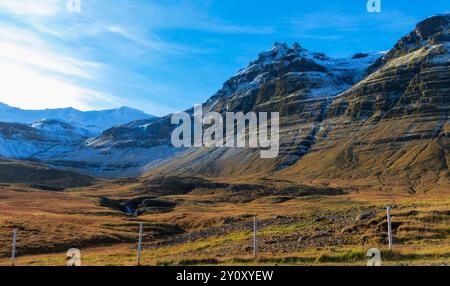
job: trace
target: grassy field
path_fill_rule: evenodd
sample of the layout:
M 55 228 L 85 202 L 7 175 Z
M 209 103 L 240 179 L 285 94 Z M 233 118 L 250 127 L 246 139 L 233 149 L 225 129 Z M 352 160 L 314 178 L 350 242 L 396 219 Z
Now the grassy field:
M 280 181 L 236 183 L 213 182 L 196 178 L 169 178 L 164 179 L 132 179 L 98 183 L 92 186 L 55 191 L 39 190 L 26 185 L 0 185 L 0 265 L 10 265 L 11 239 L 12 229 L 17 228 L 17 265 L 66 265 L 66 250 L 73 247 L 81 249 L 82 265 L 134 265 L 136 261 L 136 246 L 139 222 L 144 222 L 144 248 L 142 259 L 143 265 L 367 265 L 366 251 L 370 248 L 380 248 L 384 265 L 450 265 L 450 199 L 447 191 L 417 194 L 348 188 L 341 189 L 308 187 Z M 386 205 L 392 205 L 392 223 L 394 238 L 394 251 L 387 250 L 387 236 Z M 253 258 L 253 215 L 258 217 L 258 256 Z
M 236 255 L 228 257 L 196 256 L 186 255 L 186 250 L 198 248 L 198 243 L 190 243 L 181 247 L 163 247 L 159 249 L 145 249 L 142 255 L 141 266 L 189 266 L 213 265 L 236 266 L 253 266 L 257 265 L 268 266 L 280 265 L 287 266 L 366 266 L 369 258 L 365 256 L 368 249 L 361 246 L 333 247 L 306 250 L 288 254 L 272 254 L 262 253 L 255 258 L 251 255 Z M 394 250 L 390 251 L 386 249 L 381 250 L 382 265 L 387 266 L 450 266 L 450 246 L 437 247 L 431 246 L 395 246 Z M 136 266 L 136 244 L 120 244 L 114 246 L 94 248 L 88 248 L 81 251 L 82 266 Z M 19 257 L 16 261 L 16 266 L 65 266 L 67 262 L 64 253 L 50 254 Z M 0 261 L 0 266 L 10 266 L 10 260 L 4 259 Z

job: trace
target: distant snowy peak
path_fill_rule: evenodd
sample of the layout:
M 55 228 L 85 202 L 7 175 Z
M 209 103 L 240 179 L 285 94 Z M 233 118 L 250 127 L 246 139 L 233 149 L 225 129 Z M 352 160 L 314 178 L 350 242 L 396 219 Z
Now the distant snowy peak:
M 54 135 L 73 137 L 77 137 L 77 136 L 89 138 L 88 137 L 96 136 L 94 135 L 96 134 L 85 129 L 73 126 L 73 125 L 60 120 L 52 119 L 42 119 L 34 122 L 30 125 L 31 127 L 44 132 Z
M 59 124 L 53 126 L 60 126 L 54 130 L 42 123 L 38 123 L 33 127 L 25 124 L 0 122 L 0 157 L 4 157 L 16 159 L 23 159 L 35 156 L 42 152 L 51 150 L 55 147 L 69 149 L 74 144 L 80 144 L 86 139 L 83 135 L 77 134 L 73 128 Z
M 84 112 L 73 108 L 49 109 L 41 110 L 25 110 L 0 103 L 0 122 L 4 122 L 30 124 L 34 124 L 38 127 L 43 128 L 50 126 L 53 128 L 67 128 L 70 126 L 63 124 L 69 124 L 74 128 L 92 133 L 98 134 L 105 130 L 118 125 L 126 124 L 133 121 L 153 118 L 154 116 L 150 115 L 138 110 L 127 107 L 123 107 L 116 109 L 97 111 L 88 111 Z
M 31 125 L 31 127 L 42 130 L 50 130 L 48 129 L 55 130 L 73 130 L 76 128 L 73 126 L 65 122 L 54 119 L 43 119 L 35 121 Z

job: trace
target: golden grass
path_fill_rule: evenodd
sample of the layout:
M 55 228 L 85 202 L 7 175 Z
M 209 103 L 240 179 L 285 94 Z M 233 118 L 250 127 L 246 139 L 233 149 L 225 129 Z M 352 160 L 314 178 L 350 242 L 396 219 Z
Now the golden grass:
M 18 265 L 66 265 L 65 251 L 73 247 L 81 248 L 83 265 L 135 265 L 138 224 L 141 220 L 146 225 L 142 263 L 146 265 L 306 265 L 366 265 L 365 251 L 373 246 L 382 249 L 384 265 L 422 265 L 447 264 L 450 260 L 450 198 L 446 192 L 432 192 L 414 195 L 406 192 L 361 191 L 355 190 L 341 196 L 312 196 L 295 198 L 279 203 L 267 198 L 259 198 L 247 203 L 213 202 L 227 194 L 223 189 L 214 193 L 195 191 L 189 194 L 163 197 L 177 202 L 177 207 L 171 212 L 134 217 L 99 205 L 100 197 L 121 198 L 133 198 L 137 194 L 132 189 L 139 185 L 107 183 L 91 187 L 74 189 L 64 192 L 46 192 L 23 186 L 0 187 L 0 260 L 0 265 L 9 265 L 12 228 L 18 228 Z M 395 252 L 386 252 L 385 208 L 387 204 L 394 206 L 393 213 Z M 259 215 L 258 239 L 260 252 L 256 260 L 252 257 L 252 215 Z M 181 243 L 163 244 L 168 241 L 174 241 L 177 235 L 165 231 L 175 226 L 193 234 Z M 366 211 L 372 211 L 375 217 L 359 222 L 355 222 L 356 215 Z M 205 236 L 195 236 L 195 232 L 209 231 L 213 232 Z M 234 222 L 226 225 L 225 220 L 232 218 Z M 229 226 L 239 226 L 234 229 Z
M 319 250 L 315 248 L 287 254 L 275 254 L 261 253 L 255 258 L 250 254 L 232 255 L 225 257 L 217 257 L 205 255 L 187 255 L 185 250 L 199 248 L 199 243 L 194 245 L 188 244 L 181 247 L 163 247 L 159 249 L 145 249 L 142 254 L 141 265 L 147 266 L 166 265 L 217 265 L 238 266 L 261 265 L 272 266 L 276 265 L 293 266 L 325 266 L 329 265 L 352 266 L 366 266 L 368 259 L 366 253 L 369 247 L 354 246 L 338 247 L 328 247 Z M 391 252 L 385 248 L 381 248 L 382 265 L 390 266 L 409 265 L 450 265 L 450 245 L 438 246 L 426 246 L 414 247 L 397 245 Z M 136 266 L 136 244 L 121 244 L 108 247 L 82 249 L 82 266 Z M 16 261 L 16 266 L 65 266 L 67 261 L 64 253 L 38 255 L 19 257 Z M 10 259 L 1 259 L 0 266 L 10 266 Z

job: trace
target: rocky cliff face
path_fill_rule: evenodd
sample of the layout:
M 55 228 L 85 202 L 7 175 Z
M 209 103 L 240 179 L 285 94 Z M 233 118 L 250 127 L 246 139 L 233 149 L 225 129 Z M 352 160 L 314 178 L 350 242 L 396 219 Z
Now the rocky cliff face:
M 450 67 L 449 15 L 441 15 L 429 18 L 418 24 L 415 30 L 401 39 L 372 69 L 372 73 L 366 78 L 335 98 L 328 109 L 328 115 L 316 137 L 316 142 L 308 154 L 289 169 L 284 171 L 287 177 L 297 173 L 300 177 L 309 179 L 330 178 L 341 180 L 370 179 L 374 184 L 378 184 L 380 189 L 401 186 L 411 192 L 433 189 L 445 189 L 449 186 L 448 154 L 450 146 L 449 141 Z
M 172 130 L 176 127 L 170 123 L 170 116 L 134 122 L 106 130 L 102 135 L 90 140 L 82 150 L 65 154 L 57 160 L 59 165 L 73 167 L 82 158 L 89 162 L 94 162 L 100 175 L 127 174 L 132 170 L 142 172 L 146 168 L 162 166 L 169 160 L 180 167 L 177 172 L 195 172 L 220 175 L 225 174 L 224 166 L 235 166 L 225 173 L 229 174 L 242 170 L 234 169 L 243 166 L 249 172 L 277 169 L 290 165 L 306 153 L 314 138 L 313 134 L 319 129 L 318 125 L 324 118 L 327 106 L 335 95 L 346 90 L 362 78 L 367 68 L 383 55 L 379 53 L 360 54 L 348 59 L 331 59 L 320 53 L 313 53 L 301 48 L 298 43 L 289 48 L 286 44 L 276 43 L 273 48 L 260 54 L 258 58 L 227 81 L 222 88 L 203 105 L 204 112 L 215 111 L 222 113 L 241 111 L 245 112 L 252 111 L 280 112 L 283 131 L 281 157 L 274 160 L 260 161 L 258 152 L 235 149 L 191 149 L 187 150 L 172 148 L 170 139 Z M 230 161 L 240 161 L 240 164 L 229 164 Z M 121 157 L 112 154 L 128 154 Z M 303 128 L 305 132 L 299 132 Z M 192 109 L 187 111 L 193 113 Z
M 299 77 L 291 82 L 292 71 L 288 68 L 286 74 L 275 73 L 262 83 L 252 84 L 264 69 L 265 57 L 278 58 L 272 53 L 263 55 L 242 72 L 243 77 L 234 77 L 207 103 L 217 110 L 263 110 L 268 107 L 279 110 L 282 116 L 280 137 L 282 150 L 280 156 L 273 160 L 260 160 L 255 153 L 248 150 L 196 150 L 176 159 L 177 169 L 168 164 L 158 169 L 164 172 L 198 173 L 214 176 L 234 176 L 269 177 L 324 184 L 357 185 L 389 190 L 397 188 L 411 192 L 434 190 L 444 190 L 449 187 L 449 112 L 450 77 L 449 24 L 450 14 L 431 17 L 419 23 L 414 31 L 404 37 L 385 55 L 377 60 L 372 58 L 373 63 L 366 69 L 351 72 L 345 69 L 337 68 L 336 61 L 329 65 L 330 60 L 309 54 L 304 61 L 310 60 L 319 65 L 310 64 L 300 65 Z M 315 88 L 321 90 L 323 81 L 328 83 L 336 93 L 329 91 L 320 96 L 315 96 Z M 333 86 L 337 81 L 343 90 L 346 83 L 353 86 L 344 92 Z M 320 74 L 320 81 L 309 81 L 312 77 Z M 361 81 L 352 75 L 365 75 Z M 241 91 L 241 85 L 254 87 Z M 344 66 L 356 66 L 347 62 Z M 357 54 L 356 59 L 365 57 Z M 287 49 L 286 56 L 292 53 Z
M 188 150 L 174 160 L 178 168 L 173 170 L 170 163 L 160 167 L 161 172 L 168 172 L 191 173 L 214 176 L 227 176 L 237 174 L 264 174 L 285 168 L 292 165 L 308 152 L 315 142 L 317 133 L 321 128 L 321 124 L 327 115 L 328 107 L 336 95 L 347 90 L 358 81 L 362 79 L 368 68 L 384 55 L 380 53 L 358 54 L 348 59 L 331 59 L 323 54 L 310 52 L 301 48 L 298 43 L 289 48 L 286 44 L 276 43 L 271 50 L 261 53 L 257 60 L 253 61 L 224 84 L 223 88 L 210 98 L 204 105 L 205 111 L 230 112 L 246 111 L 280 112 L 280 154 L 277 158 L 270 160 L 260 160 L 259 153 L 254 150 L 242 149 L 194 149 Z
M 301 48 L 297 42 L 290 48 L 285 44 L 276 43 L 271 50 L 261 53 L 256 61 L 251 62 L 248 67 L 240 71 L 226 82 L 221 89 L 206 102 L 206 109 L 220 112 L 229 111 L 241 111 L 245 112 L 261 110 L 270 111 L 284 111 L 282 115 L 292 115 L 298 112 L 297 107 L 299 102 L 330 98 L 346 90 L 361 79 L 367 67 L 383 54 L 378 53 L 366 54 L 360 54 L 349 59 L 331 59 L 320 53 L 313 53 Z
M 369 69 L 375 70 L 370 76 L 341 95 L 333 103 L 330 114 L 336 116 L 342 115 L 344 113 L 354 118 L 368 118 L 374 116 L 378 118 L 385 117 L 391 117 L 404 114 L 409 115 L 416 113 L 435 112 L 442 108 L 447 109 L 449 81 L 448 77 L 450 34 L 449 15 L 445 16 L 435 16 L 427 19 L 418 24 L 415 30 L 401 39 L 379 62 Z

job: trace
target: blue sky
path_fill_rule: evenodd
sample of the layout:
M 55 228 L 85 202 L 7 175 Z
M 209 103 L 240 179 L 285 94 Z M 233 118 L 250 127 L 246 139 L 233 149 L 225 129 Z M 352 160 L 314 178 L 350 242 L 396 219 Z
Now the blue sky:
M 334 57 L 343 57 L 362 51 L 389 50 L 399 38 L 414 28 L 417 22 L 431 15 L 450 11 L 449 1 L 437 0 L 418 1 L 406 0 L 382 0 L 382 13 L 368 13 L 366 9 L 367 0 L 314 1 L 290 0 L 216 0 L 188 1 L 136 0 L 122 1 L 100 0 L 81 0 L 81 13 L 69 13 L 66 8 L 67 0 L 0 0 L 0 101 L 15 106 L 32 109 L 70 107 L 86 110 L 112 108 L 127 105 L 158 116 L 191 107 L 195 103 L 202 103 L 221 87 L 224 81 L 257 57 L 259 52 L 269 49 L 275 41 L 291 43 L 297 41 L 306 49 L 322 52 Z

